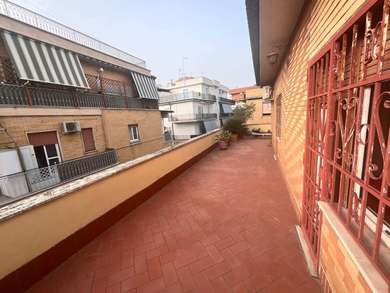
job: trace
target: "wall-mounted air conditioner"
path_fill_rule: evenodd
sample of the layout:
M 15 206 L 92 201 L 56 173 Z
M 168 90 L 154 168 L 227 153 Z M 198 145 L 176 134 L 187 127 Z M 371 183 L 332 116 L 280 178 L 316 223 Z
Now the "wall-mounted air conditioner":
M 80 122 L 78 121 L 64 121 L 66 122 L 62 122 L 62 125 L 63 133 L 72 133 L 79 132 L 81 131 Z

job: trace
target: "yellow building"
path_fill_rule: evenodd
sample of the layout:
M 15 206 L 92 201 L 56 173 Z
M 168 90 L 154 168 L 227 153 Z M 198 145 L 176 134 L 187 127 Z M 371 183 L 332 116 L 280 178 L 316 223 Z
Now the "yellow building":
M 263 98 L 266 96 L 266 91 L 264 88 L 256 86 L 249 87 L 244 87 L 232 89 L 229 91 L 232 96 L 232 99 L 237 103 L 244 102 L 242 103 L 250 104 L 255 106 L 255 111 L 250 119 L 246 123 L 249 129 L 259 129 L 263 132 L 271 131 L 271 120 L 272 108 L 271 101 Z
M 30 147 L 38 163 L 30 166 L 42 168 L 87 156 L 99 155 L 107 150 L 115 149 L 119 160 L 123 162 L 160 149 L 166 145 L 162 131 L 162 120 L 158 105 L 158 92 L 151 71 L 145 67 L 145 61 L 89 37 L 58 24 L 59 35 L 39 28 L 30 23 L 26 23 L 0 15 L 0 151 Z M 62 37 L 63 30 L 72 31 L 66 39 Z M 49 21 L 42 16 L 38 17 L 43 21 Z M 75 129 L 66 129 L 69 125 Z
M 390 146 L 389 137 L 390 113 L 388 89 L 390 49 L 389 17 L 390 1 L 360 0 L 324 0 L 312 1 L 294 0 L 290 1 L 246 0 L 256 83 L 260 86 L 268 85 L 273 87 L 273 147 L 289 189 L 291 198 L 301 222 L 300 229 L 301 241 L 313 274 L 319 274 L 324 292 L 388 292 L 390 277 L 390 229 L 389 176 Z

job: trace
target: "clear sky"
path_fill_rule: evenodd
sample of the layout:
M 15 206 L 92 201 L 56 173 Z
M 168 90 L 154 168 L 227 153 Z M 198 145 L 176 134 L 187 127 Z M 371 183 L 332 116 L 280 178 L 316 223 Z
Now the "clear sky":
M 96 0 L 11 0 L 16 3 L 47 16 L 99 39 L 145 60 L 153 75 L 157 76 L 157 83 L 164 84 L 179 77 L 184 57 L 184 72 L 188 75 L 203 75 L 218 80 L 229 87 L 254 85 L 255 81 L 251 55 L 249 37 L 244 0 L 114 0 L 110 1 Z

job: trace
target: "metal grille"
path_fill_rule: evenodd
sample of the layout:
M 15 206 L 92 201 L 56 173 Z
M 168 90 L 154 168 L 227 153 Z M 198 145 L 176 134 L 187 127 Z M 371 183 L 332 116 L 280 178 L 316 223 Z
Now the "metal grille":
M 97 154 L 67 161 L 46 167 L 28 170 L 24 172 L 14 174 L 6 176 L 0 177 L 0 194 L 11 195 L 14 197 L 23 196 L 50 188 L 62 183 L 72 180 L 76 178 L 90 174 L 97 171 L 111 166 L 117 163 L 117 157 L 115 149 Z
M 281 104 L 282 96 L 283 95 L 279 94 L 276 99 L 276 133 L 278 138 L 282 137 L 281 136 L 281 125 L 282 121 L 281 116 Z
M 128 90 L 130 86 L 130 85 L 119 81 L 100 77 L 100 78 L 96 75 L 86 74 L 86 78 L 87 80 L 91 90 L 98 92 L 103 92 L 109 94 L 113 94 L 117 95 L 128 96 Z
M 389 191 L 390 179 L 390 138 L 389 133 L 390 117 L 390 36 L 388 24 L 390 7 L 390 0 L 384 1 L 371 1 L 359 12 L 358 16 L 345 26 L 309 65 L 308 78 L 307 124 L 306 129 L 304 187 L 302 223 L 314 260 L 318 262 L 319 246 L 320 218 L 317 204 L 318 200 L 330 201 L 340 219 L 388 282 L 390 277 L 390 195 Z
M 135 108 L 158 109 L 158 100 L 145 99 L 129 97 L 121 95 L 103 94 L 91 92 L 74 91 L 39 87 L 24 87 L 16 85 L 0 84 L 0 105 L 29 106 L 67 107 L 110 108 Z
M 15 84 L 19 83 L 18 82 L 18 78 L 13 64 L 10 58 L 2 56 L 0 56 L 0 80 L 3 82 Z
M 194 120 L 198 121 L 206 119 L 215 119 L 217 118 L 217 114 L 215 113 L 190 113 L 188 114 L 179 114 L 171 115 L 170 120 L 171 121 L 190 121 Z

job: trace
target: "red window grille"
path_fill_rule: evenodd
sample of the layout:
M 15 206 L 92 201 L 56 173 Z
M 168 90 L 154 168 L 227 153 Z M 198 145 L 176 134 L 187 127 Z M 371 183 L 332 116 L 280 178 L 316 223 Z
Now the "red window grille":
M 309 64 L 308 75 L 308 91 L 305 153 L 304 188 L 302 214 L 301 220 L 307 241 L 310 245 L 313 258 L 318 264 L 320 224 L 318 201 L 323 200 L 329 201 L 344 224 L 388 282 L 390 278 L 390 140 L 389 132 L 390 120 L 390 31 L 389 22 L 390 0 L 380 1 L 369 1 Z
M 280 93 L 276 98 L 275 105 L 276 103 L 276 134 L 279 139 L 281 136 L 281 125 L 282 121 L 281 116 L 281 104 L 282 96 Z

